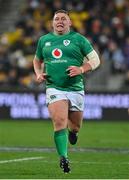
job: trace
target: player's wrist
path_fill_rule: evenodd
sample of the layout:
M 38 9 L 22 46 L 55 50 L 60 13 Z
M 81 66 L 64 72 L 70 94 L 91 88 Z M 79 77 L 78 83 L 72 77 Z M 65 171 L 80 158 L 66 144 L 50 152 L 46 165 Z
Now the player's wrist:
M 38 80 L 42 75 L 42 73 L 37 73 L 36 76 Z
M 82 66 L 80 67 L 79 67 L 81 71 L 81 74 L 85 73 L 84 72 L 84 68 Z

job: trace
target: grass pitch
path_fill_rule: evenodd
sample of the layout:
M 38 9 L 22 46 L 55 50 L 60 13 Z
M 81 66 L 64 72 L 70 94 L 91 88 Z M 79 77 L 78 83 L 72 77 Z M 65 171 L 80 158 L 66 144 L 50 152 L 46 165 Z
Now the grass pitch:
M 55 146 L 53 140 L 53 130 L 51 122 L 41 121 L 13 121 L 0 121 L 0 178 L 3 179 L 129 179 L 129 122 L 84 122 L 82 128 L 79 134 L 78 144 L 74 146 L 69 145 L 69 158 L 71 162 L 71 174 L 63 174 L 62 170 L 59 167 L 59 161 L 58 156 L 54 148 Z

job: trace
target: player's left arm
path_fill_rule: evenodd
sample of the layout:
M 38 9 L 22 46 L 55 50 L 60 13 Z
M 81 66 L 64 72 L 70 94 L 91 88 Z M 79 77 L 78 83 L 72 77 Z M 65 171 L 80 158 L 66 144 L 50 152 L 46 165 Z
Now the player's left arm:
M 69 72 L 69 76 L 71 77 L 81 74 L 86 73 L 90 71 L 94 70 L 98 67 L 100 66 L 100 60 L 98 55 L 96 51 L 94 49 L 84 58 L 87 59 L 83 65 L 79 67 L 75 66 L 71 66 L 68 68 Z
M 92 51 L 88 54 L 87 55 L 85 58 L 89 61 L 85 61 L 87 62 L 85 63 L 80 67 L 81 71 L 81 73 L 85 73 L 89 71 L 93 71 L 94 70 L 100 66 L 100 59 L 96 51 L 94 50 Z

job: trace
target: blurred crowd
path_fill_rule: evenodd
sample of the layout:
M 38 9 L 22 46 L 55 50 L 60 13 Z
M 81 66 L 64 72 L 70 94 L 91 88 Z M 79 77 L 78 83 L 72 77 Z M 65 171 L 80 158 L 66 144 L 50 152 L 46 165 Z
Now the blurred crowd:
M 7 32 L 3 33 L 0 37 L 0 83 L 1 87 L 28 88 L 32 89 L 43 88 L 43 85 L 37 85 L 34 74 L 32 62 L 35 52 L 38 38 L 52 30 L 51 22 L 54 12 L 59 9 L 64 9 L 68 10 L 73 24 L 73 30 L 77 31 L 87 37 L 91 42 L 97 51 L 98 51 L 103 63 L 106 61 L 111 61 L 111 72 L 113 75 L 118 74 L 124 74 L 124 84 L 129 87 L 129 0 L 103 0 L 99 1 L 93 0 L 85 0 L 81 1 L 77 0 L 35 0 L 28 0 L 26 4 L 20 13 L 18 21 L 14 24 L 14 28 L 11 32 Z

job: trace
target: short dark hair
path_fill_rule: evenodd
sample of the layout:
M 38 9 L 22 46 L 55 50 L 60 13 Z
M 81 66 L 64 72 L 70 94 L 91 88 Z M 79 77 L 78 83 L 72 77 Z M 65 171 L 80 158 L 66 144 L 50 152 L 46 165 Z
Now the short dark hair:
M 54 15 L 59 13 L 63 13 L 68 15 L 69 17 L 69 15 L 68 11 L 61 9 L 59 10 L 57 10 L 54 14 Z

